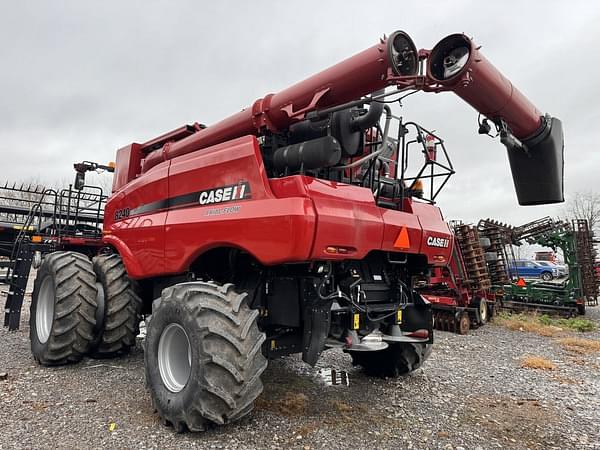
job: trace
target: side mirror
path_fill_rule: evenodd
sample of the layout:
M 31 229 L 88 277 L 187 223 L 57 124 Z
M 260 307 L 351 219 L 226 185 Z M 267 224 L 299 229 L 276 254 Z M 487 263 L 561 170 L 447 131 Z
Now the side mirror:
M 74 183 L 74 187 L 76 190 L 80 190 L 84 187 L 85 183 L 85 173 L 83 172 L 76 172 L 75 182 Z

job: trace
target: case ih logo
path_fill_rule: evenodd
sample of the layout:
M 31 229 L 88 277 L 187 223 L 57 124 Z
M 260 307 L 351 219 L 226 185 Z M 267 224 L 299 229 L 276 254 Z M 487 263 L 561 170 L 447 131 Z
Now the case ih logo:
M 427 238 L 427 245 L 431 247 L 448 248 L 449 246 L 449 239 L 445 238 L 435 237 L 431 236 Z
M 244 181 L 234 185 L 225 186 L 202 191 L 199 194 L 199 204 L 204 205 L 247 199 L 251 198 L 250 188 L 249 183 Z

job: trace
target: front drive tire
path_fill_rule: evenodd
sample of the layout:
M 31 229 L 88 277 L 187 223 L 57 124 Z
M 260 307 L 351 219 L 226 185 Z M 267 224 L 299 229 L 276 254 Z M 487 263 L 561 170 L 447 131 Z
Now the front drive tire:
M 85 255 L 75 252 L 60 251 L 46 255 L 39 269 L 35 280 L 30 311 L 30 335 L 32 355 L 41 365 L 58 365 L 80 361 L 89 350 L 92 342 L 95 323 L 97 289 L 95 283 L 95 275 L 92 269 L 92 263 Z
M 431 344 L 405 343 L 394 343 L 384 350 L 368 352 L 350 352 L 353 365 L 357 365 L 361 366 L 366 374 L 371 376 L 396 378 L 402 375 L 405 375 L 419 368 L 430 355 L 432 348 Z
M 142 301 L 136 291 L 133 281 L 129 279 L 124 265 L 121 258 L 118 254 L 96 256 L 93 260 L 93 269 L 96 275 L 99 286 L 98 302 L 100 306 L 96 335 L 92 350 L 92 356 L 98 358 L 107 358 L 125 354 L 135 345 L 141 319 Z
M 252 411 L 256 398 L 261 394 L 263 387 L 260 377 L 268 363 L 260 351 L 266 336 L 257 327 L 258 311 L 250 309 L 246 301 L 247 295 L 236 293 L 232 284 L 220 285 L 210 282 L 190 282 L 176 285 L 163 290 L 160 298 L 154 302 L 152 315 L 148 324 L 145 351 L 145 367 L 147 384 L 150 390 L 154 405 L 163 422 L 181 432 L 187 428 L 191 431 L 202 431 L 212 424 L 221 425 L 241 419 Z

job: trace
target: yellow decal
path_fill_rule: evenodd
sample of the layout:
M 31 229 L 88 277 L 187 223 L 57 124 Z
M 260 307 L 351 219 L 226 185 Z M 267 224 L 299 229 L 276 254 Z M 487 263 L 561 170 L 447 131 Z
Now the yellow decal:
M 360 315 L 358 314 L 354 314 L 353 317 L 353 328 L 354 330 L 358 330 L 360 327 Z

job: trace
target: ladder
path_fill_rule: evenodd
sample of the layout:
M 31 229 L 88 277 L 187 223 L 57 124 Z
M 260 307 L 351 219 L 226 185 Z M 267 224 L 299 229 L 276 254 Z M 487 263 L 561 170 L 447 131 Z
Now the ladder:
M 6 295 L 4 321 L 4 326 L 8 328 L 10 332 L 19 328 L 22 305 L 26 293 L 27 285 L 35 251 L 52 247 L 48 242 L 42 242 L 40 237 L 40 242 L 32 242 L 32 237 L 29 231 L 36 222 L 40 225 L 43 212 L 43 207 L 47 195 L 56 196 L 56 191 L 47 188 L 41 195 L 38 201 L 32 205 L 13 244 L 11 255 L 8 261 L 4 261 L 3 264 L 7 269 L 6 275 L 2 281 L 8 285 L 8 290 L 3 292 Z

